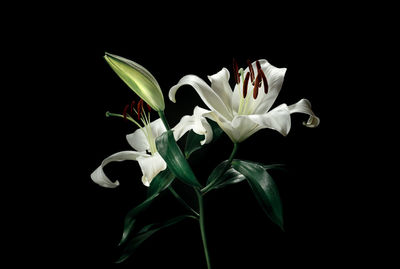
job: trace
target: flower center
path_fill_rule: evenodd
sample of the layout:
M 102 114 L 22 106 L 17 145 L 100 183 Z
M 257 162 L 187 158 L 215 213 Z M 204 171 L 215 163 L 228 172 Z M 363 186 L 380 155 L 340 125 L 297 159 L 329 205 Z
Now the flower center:
M 240 100 L 238 112 L 239 115 L 248 115 L 254 112 L 255 107 L 248 104 L 254 102 L 257 98 L 259 94 L 259 89 L 264 85 L 264 93 L 267 94 L 268 92 L 268 82 L 266 77 L 264 73 L 258 60 L 256 61 L 257 75 L 251 62 L 247 59 L 248 70 L 244 76 L 244 71 L 241 67 L 239 70 L 236 60 L 234 58 L 233 62 L 233 66 L 235 81 L 239 89 L 240 95 Z M 251 82 L 251 95 L 248 94 L 249 90 L 249 82 Z M 253 98 L 253 100 L 249 99 Z
M 157 152 L 155 141 L 155 137 L 154 136 L 150 125 L 151 121 L 150 114 L 151 116 L 151 107 L 146 103 L 146 110 L 144 105 L 145 103 L 141 98 L 135 107 L 135 101 L 132 101 L 132 103 L 125 106 L 122 114 L 118 114 L 114 113 L 106 112 L 107 117 L 113 116 L 123 118 L 130 121 L 140 128 L 143 132 L 148 142 L 150 154 L 153 155 Z M 137 117 L 137 120 L 133 118 L 134 113 Z M 128 109 L 129 111 L 131 113 L 128 113 Z

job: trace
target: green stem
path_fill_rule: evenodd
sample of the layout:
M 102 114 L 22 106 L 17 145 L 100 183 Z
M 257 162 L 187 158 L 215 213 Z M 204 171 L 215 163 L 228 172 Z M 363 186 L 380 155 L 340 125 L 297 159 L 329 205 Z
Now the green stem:
M 220 176 L 221 176 L 229 169 L 235 155 L 236 155 L 239 145 L 239 143 L 234 143 L 234 147 L 226 165 L 226 169 L 225 170 L 221 172 Z M 214 186 L 213 184 L 209 184 L 201 190 L 202 194 L 204 195 L 214 188 Z
M 234 143 L 234 147 L 230 156 L 228 160 L 229 165 L 232 161 L 237 152 L 239 145 L 239 143 Z
M 158 111 L 158 113 L 163 122 L 163 123 L 167 130 L 168 131 L 171 129 L 167 121 L 165 116 L 164 111 Z
M 172 187 L 173 186 L 169 186 L 168 188 L 175 198 L 186 208 L 194 214 L 197 218 L 198 220 L 199 216 L 199 213 L 197 212 L 184 201 L 179 195 Z
M 199 205 L 199 211 L 200 215 L 199 220 L 201 234 L 203 245 L 205 255 L 207 266 L 208 269 L 211 269 L 211 265 L 209 255 L 207 246 L 205 230 L 204 223 L 204 213 L 203 198 L 201 194 L 200 190 L 199 190 L 195 188 L 195 191 L 198 199 Z

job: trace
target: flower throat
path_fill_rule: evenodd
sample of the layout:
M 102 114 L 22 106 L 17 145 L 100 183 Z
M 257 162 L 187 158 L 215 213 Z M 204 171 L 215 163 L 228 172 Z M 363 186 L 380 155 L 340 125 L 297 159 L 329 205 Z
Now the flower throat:
M 238 113 L 240 115 L 244 115 L 253 113 L 250 108 L 249 110 L 248 104 L 250 97 L 248 97 L 248 93 L 249 81 L 251 82 L 252 86 L 252 96 L 255 101 L 258 96 L 259 90 L 262 85 L 264 85 L 264 93 L 267 94 L 268 92 L 268 83 L 265 75 L 258 60 L 256 61 L 257 75 L 256 75 L 253 67 L 250 61 L 247 59 L 247 64 L 249 69 L 244 76 L 244 71 L 242 68 L 238 69 L 237 61 L 233 58 L 233 67 L 235 82 L 239 88 L 241 93 L 240 98 L 240 103 Z

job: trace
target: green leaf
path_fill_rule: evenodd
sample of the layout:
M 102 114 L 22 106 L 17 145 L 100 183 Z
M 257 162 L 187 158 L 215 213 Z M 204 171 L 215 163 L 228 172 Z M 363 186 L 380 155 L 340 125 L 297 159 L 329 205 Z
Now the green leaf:
M 212 129 L 213 133 L 213 140 L 212 140 L 213 142 L 217 140 L 224 132 L 217 123 L 207 118 L 206 119 L 207 121 L 210 125 Z
M 218 184 L 214 185 L 213 189 L 219 189 L 224 187 L 228 185 L 235 184 L 241 182 L 247 178 L 242 174 L 237 171 L 233 168 L 229 168 L 224 174 Z
M 285 171 L 286 169 L 286 165 L 284 164 L 271 164 L 267 165 L 263 164 L 259 164 L 265 169 L 268 170 L 277 169 Z
M 197 180 L 190 166 L 176 142 L 173 135 L 173 133 L 170 129 L 169 131 L 165 132 L 156 139 L 156 146 L 159 153 L 165 161 L 171 172 L 175 174 L 175 176 L 183 182 L 189 185 L 196 187 L 201 187 L 200 183 Z
M 188 159 L 192 153 L 196 151 L 202 147 L 201 142 L 205 139 L 204 135 L 200 135 L 196 134 L 192 129 L 188 133 L 187 137 L 184 151 L 186 159 Z M 209 119 L 206 119 L 207 121 L 210 125 L 212 129 L 213 134 L 213 138 L 212 142 L 216 141 L 221 135 L 223 131 L 218 125 L 218 124 L 213 121 Z
M 223 179 L 223 177 L 222 177 L 227 170 L 229 169 L 231 164 L 230 163 L 228 160 L 226 160 L 217 165 L 214 169 L 209 176 L 207 180 L 206 187 L 201 190 L 203 194 L 204 193 L 205 193 L 213 189 L 214 189 L 215 185 L 216 185 L 220 184 Z
M 200 143 L 203 139 L 204 141 L 204 135 L 200 135 L 196 134 L 193 130 L 190 130 L 188 133 L 187 137 L 184 151 L 186 159 L 187 158 L 194 152 L 202 147 L 201 143 Z
M 251 188 L 257 200 L 260 204 L 262 208 L 269 218 L 283 230 L 283 222 L 282 207 L 280 198 L 278 190 L 272 178 L 266 170 L 259 164 L 246 161 L 238 160 L 234 160 L 232 163 L 233 168 L 245 176 L 248 181 Z
M 229 163 L 229 160 L 226 160 L 222 162 L 213 170 L 208 178 L 206 187 L 201 190 L 203 194 L 211 190 L 220 188 L 243 181 L 246 177 L 244 176 L 233 168 L 231 168 L 231 163 Z
M 119 245 L 124 244 L 135 227 L 136 220 L 138 215 L 149 207 L 154 198 L 156 198 L 159 194 L 161 192 L 167 188 L 171 184 L 175 177 L 167 168 L 167 169 L 159 173 L 152 181 L 149 187 L 147 195 L 147 199 L 140 204 L 129 211 L 125 218 L 124 223 L 124 228 L 122 238 Z
M 151 182 L 147 192 L 147 197 L 149 198 L 155 195 L 157 196 L 158 194 L 166 189 L 170 186 L 172 182 L 175 177 L 168 168 L 163 171 L 160 172 Z
M 124 261 L 131 256 L 140 245 L 151 236 L 155 233 L 165 228 L 175 224 L 187 218 L 196 218 L 190 215 L 183 215 L 168 220 L 161 223 L 150 224 L 143 227 L 136 235 L 136 236 L 131 239 L 123 251 L 121 256 L 116 262 L 116 263 L 120 263 Z

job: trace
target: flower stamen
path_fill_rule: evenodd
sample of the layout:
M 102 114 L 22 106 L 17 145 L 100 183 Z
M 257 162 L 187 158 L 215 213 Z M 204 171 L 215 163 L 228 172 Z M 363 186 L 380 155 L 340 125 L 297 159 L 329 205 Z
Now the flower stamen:
M 266 95 L 268 92 L 268 84 L 265 74 L 262 69 L 259 61 L 257 59 L 256 63 L 257 71 L 260 76 L 261 74 L 261 78 L 260 82 L 261 84 L 261 80 L 264 85 L 264 91 Z
M 250 61 L 251 60 L 247 60 L 247 62 L 249 69 L 251 77 L 252 84 L 254 85 L 254 81 L 255 77 L 254 70 Z
M 258 74 L 255 81 L 253 92 L 253 98 L 256 99 L 258 95 L 258 91 L 261 83 L 261 76 L 259 72 Z
M 233 68 L 236 85 L 237 83 L 239 86 L 240 80 L 239 72 L 238 70 L 238 66 L 237 62 L 235 58 L 233 58 Z
M 124 120 L 127 120 L 127 111 L 129 107 L 129 104 L 125 106 L 123 110 L 123 116 Z
M 130 113 L 132 116 L 133 112 L 133 109 L 135 104 L 135 100 L 134 99 L 131 103 L 130 108 Z
M 243 83 L 243 98 L 246 98 L 247 94 L 247 86 L 249 83 L 249 79 L 250 73 L 248 72 L 247 71 L 246 76 Z
M 260 62 L 257 60 L 256 63 L 256 65 L 258 73 L 260 72 L 261 68 Z
M 142 112 L 143 112 L 143 101 L 141 98 L 137 105 L 137 112 L 138 120 L 140 120 Z

